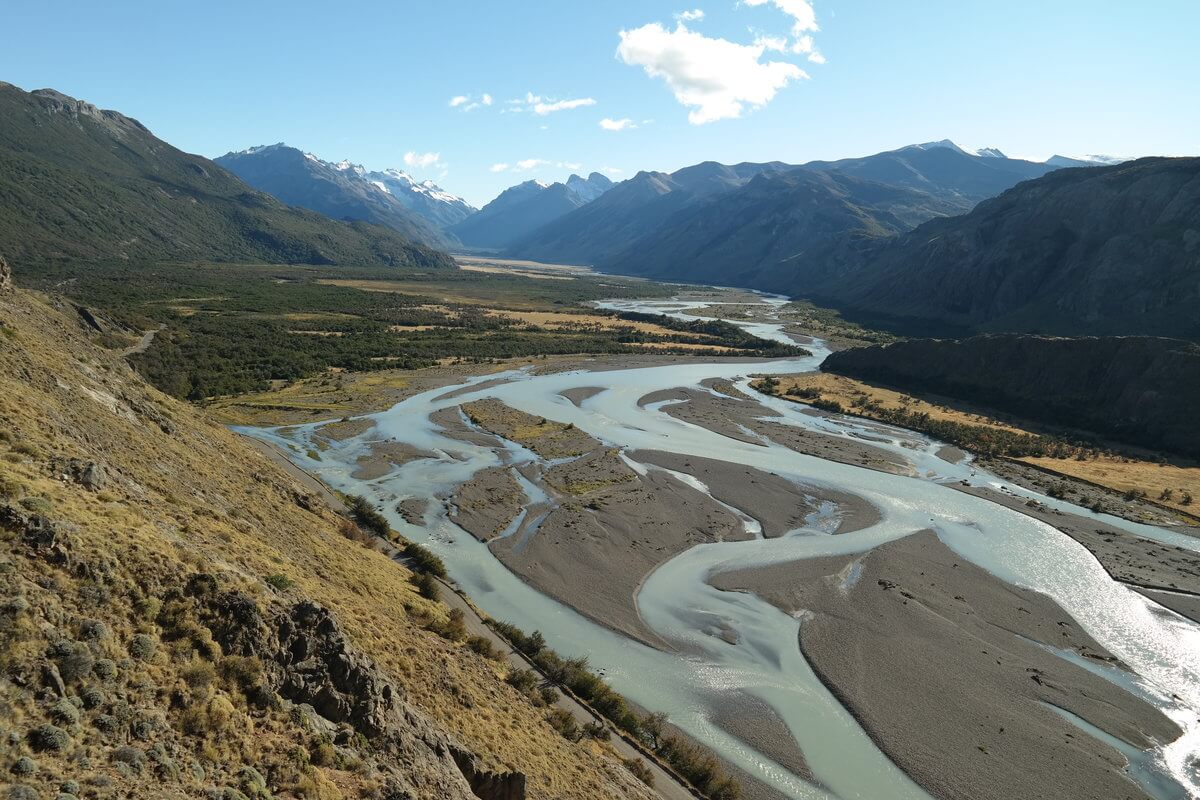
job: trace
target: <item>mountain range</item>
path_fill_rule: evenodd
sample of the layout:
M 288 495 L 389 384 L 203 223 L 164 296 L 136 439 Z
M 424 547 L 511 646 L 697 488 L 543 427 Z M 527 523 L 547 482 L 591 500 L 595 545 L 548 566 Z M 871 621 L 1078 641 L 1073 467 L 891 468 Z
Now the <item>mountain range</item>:
M 967 212 L 978 202 L 1028 178 L 1040 176 L 1055 168 L 1048 165 L 1008 158 L 993 149 L 985 155 L 972 154 L 945 140 L 907 147 L 870 156 L 797 166 L 776 162 L 727 166 L 708 161 L 670 173 L 642 172 L 615 187 L 598 200 L 566 214 L 511 244 L 506 253 L 516 257 L 594 265 L 603 270 L 661 278 L 757 286 L 760 274 L 772 273 L 832 237 L 888 236 L 908 230 L 931 218 Z
M 0 83 L 0 249 L 12 262 L 78 259 L 260 261 L 325 264 L 448 266 L 452 263 L 444 254 L 418 244 L 390 229 L 361 222 L 349 223 L 288 206 L 268 194 L 256 191 L 213 161 L 182 152 L 156 137 L 143 124 L 118 112 L 103 110 L 50 89 L 27 92 L 8 83 Z
M 508 247 L 516 240 L 574 210 L 587 205 L 603 195 L 613 186 L 612 181 L 602 174 L 594 172 L 586 178 L 571 174 L 567 181 L 550 184 L 531 180 L 509 188 L 473 215 L 451 227 L 450 231 L 464 244 L 472 248 L 499 249 Z
M 431 181 L 419 182 L 401 170 L 370 171 L 348 161 L 330 162 L 280 142 L 226 154 L 214 160 L 255 188 L 269 193 L 286 203 L 316 211 L 332 218 L 364 221 L 385 225 L 419 242 L 438 247 L 454 246 L 458 242 L 444 233 L 445 229 L 470 216 L 476 210 L 461 198 L 447 193 Z

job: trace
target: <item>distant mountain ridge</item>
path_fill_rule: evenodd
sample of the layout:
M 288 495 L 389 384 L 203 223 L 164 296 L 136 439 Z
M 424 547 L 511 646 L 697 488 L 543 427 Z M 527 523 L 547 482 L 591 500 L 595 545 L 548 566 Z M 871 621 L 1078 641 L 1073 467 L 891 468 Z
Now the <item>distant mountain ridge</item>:
M 1063 169 L 1018 185 L 961 216 L 932 220 L 901 236 L 873 241 L 851 254 L 826 251 L 813 257 L 823 270 L 777 277 L 771 284 L 777 290 L 812 295 L 869 320 L 952 331 L 1004 331 L 1070 335 L 1150 335 L 1200 340 L 1200 172 L 1200 158 L 1146 158 L 1113 166 Z
M 613 186 L 612 180 L 597 172 L 592 172 L 586 179 L 572 174 L 566 182 L 547 184 L 540 181 L 530 180 L 507 189 L 477 212 L 448 229 L 465 245 L 483 249 L 504 249 L 528 233 L 552 222 L 562 216 L 601 197 Z
M 388 226 L 418 241 L 435 246 L 451 246 L 457 242 L 442 231 L 473 213 L 474 209 L 462 199 L 446 192 L 431 182 L 419 182 L 401 170 L 370 171 L 347 160 L 331 162 L 282 143 L 225 154 L 214 160 L 256 188 L 269 193 L 286 203 L 310 209 L 336 219 L 360 220 Z
M 48 89 L 29 92 L 0 81 L 0 249 L 12 262 L 87 259 L 254 261 L 329 264 L 449 266 L 453 263 L 445 254 L 423 247 L 391 230 L 362 223 L 349 224 L 286 205 L 250 187 L 211 160 L 182 152 L 156 137 L 138 121 Z
M 725 165 L 707 161 L 672 173 L 642 172 L 619 184 L 596 201 L 564 215 L 512 243 L 506 253 L 515 257 L 592 265 L 603 270 L 677 280 L 734 284 L 762 288 L 802 261 L 807 252 L 834 238 L 882 237 L 902 233 L 933 217 L 957 214 L 1027 178 L 1041 176 L 1054 167 L 1007 157 L 994 147 L 975 155 L 946 140 L 909 146 L 865 157 L 792 165 L 776 162 Z M 824 182 L 812 176 L 822 174 L 833 176 Z

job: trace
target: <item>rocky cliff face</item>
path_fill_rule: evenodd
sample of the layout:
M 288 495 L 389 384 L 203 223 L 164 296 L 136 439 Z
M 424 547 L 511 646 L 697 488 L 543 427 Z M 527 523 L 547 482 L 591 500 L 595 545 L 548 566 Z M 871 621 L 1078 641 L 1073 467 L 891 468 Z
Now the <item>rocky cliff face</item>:
M 3 257 L 0 255 L 0 295 L 5 295 L 10 294 L 13 290 L 11 269 Z
M 1021 184 L 960 217 L 933 220 L 904 235 L 874 245 L 840 266 L 840 275 L 815 285 L 798 274 L 793 290 L 815 295 L 867 318 L 975 330 L 1077 335 L 1141 334 L 1200 339 L 1200 316 L 1195 311 L 1200 289 L 1200 158 L 1149 158 L 1115 166 L 1060 170 Z
M 1200 435 L 1194 423 L 1195 410 L 1200 407 L 1200 345 L 1177 340 L 1148 337 L 1104 337 L 1060 338 L 1014 335 L 988 335 L 959 340 L 914 340 L 838 352 L 829 356 L 821 369 L 869 381 L 888 384 L 910 392 L 933 392 L 1046 423 L 1081 429 L 1132 444 L 1200 458 Z

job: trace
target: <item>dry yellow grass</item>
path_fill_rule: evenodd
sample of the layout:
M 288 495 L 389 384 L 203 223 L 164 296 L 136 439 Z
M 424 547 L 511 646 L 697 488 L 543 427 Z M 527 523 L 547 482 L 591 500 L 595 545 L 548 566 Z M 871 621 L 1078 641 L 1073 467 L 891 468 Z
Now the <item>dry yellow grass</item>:
M 849 408 L 860 398 L 864 396 L 885 408 L 902 408 L 918 413 L 926 413 L 933 419 L 962 423 L 1015 432 L 1025 432 L 1020 429 L 1008 424 L 976 414 L 972 414 L 932 403 L 898 392 L 869 384 L 847 377 L 825 373 L 811 373 L 795 376 L 780 377 L 779 394 L 786 394 L 792 388 L 818 390 L 824 399 L 837 401 L 844 407 Z
M 485 312 L 487 316 L 512 319 L 524 323 L 552 329 L 567 329 L 585 327 L 591 327 L 609 330 L 633 330 L 653 335 L 666 336 L 678 335 L 679 332 L 657 324 L 638 321 L 628 321 L 613 317 L 580 313 L 537 311 L 514 311 L 498 309 L 489 309 Z
M 1020 460 L 1050 471 L 1080 479 L 1125 493 L 1130 491 L 1142 493 L 1150 500 L 1190 514 L 1200 514 L 1200 468 L 1186 467 L 1135 460 L 1127 460 L 1110 456 L 1102 456 L 1085 461 L 1028 457 Z M 1190 504 L 1182 501 L 1189 496 L 1195 499 Z M 1163 497 L 1164 490 L 1169 490 L 1170 494 Z
M 531 797 L 595 798 L 609 796 L 614 782 L 629 777 L 606 753 L 568 743 L 544 721 L 542 714 L 502 680 L 497 666 L 426 630 L 405 608 L 443 614 L 418 596 L 409 582 L 410 573 L 379 553 L 352 544 L 339 533 L 337 516 L 319 504 L 310 513 L 296 502 L 296 485 L 286 473 L 209 417 L 144 385 L 118 357 L 92 346 L 71 316 L 60 314 L 23 293 L 0 301 L 5 336 L 0 342 L 0 429 L 13 432 L 1 446 L 0 483 L 10 497 L 43 497 L 54 519 L 72 524 L 78 555 L 145 572 L 122 579 L 150 589 L 173 574 L 206 571 L 265 593 L 264 576 L 283 575 L 295 583 L 291 596 L 310 598 L 332 610 L 356 645 L 368 653 L 404 687 L 410 700 L 493 765 L 518 769 L 529 775 Z M 55 456 L 94 460 L 105 464 L 110 480 L 101 493 L 55 479 L 46 465 Z M 246 734 L 247 749 L 277 745 L 260 730 L 261 742 Z M 169 422 L 169 433 L 153 421 L 156 416 Z
M 545 272 L 493 266 L 462 264 L 459 268 L 464 271 L 494 274 L 504 274 L 543 280 L 575 280 L 574 275 L 552 274 Z
M 1133 491 L 1143 493 L 1150 501 L 1195 515 L 1200 509 L 1200 467 L 1183 467 L 1109 456 L 1101 456 L 1084 460 L 1032 457 L 1015 459 L 1054 473 L 1086 481 L 1122 493 Z M 784 394 L 791 388 L 809 388 L 819 390 L 823 399 L 835 400 L 848 409 L 860 398 L 865 396 L 886 409 L 903 408 L 913 412 L 927 414 L 934 419 L 1034 435 L 1032 431 L 978 414 L 968 413 L 846 377 L 824 373 L 780 377 L 779 393 Z M 870 409 L 857 409 L 856 413 L 872 416 Z M 1188 495 L 1196 499 L 1191 503 L 1183 502 Z M 1172 490 L 1169 496 L 1162 496 L 1165 489 Z

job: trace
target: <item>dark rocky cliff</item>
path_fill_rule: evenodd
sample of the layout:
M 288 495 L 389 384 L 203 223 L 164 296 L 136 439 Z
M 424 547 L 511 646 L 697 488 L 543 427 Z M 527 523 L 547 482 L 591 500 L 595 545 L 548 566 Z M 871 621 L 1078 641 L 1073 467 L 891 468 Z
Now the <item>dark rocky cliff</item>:
M 1200 345 L 1177 340 L 1149 337 L 1107 337 L 1057 338 L 1017 335 L 986 335 L 960 340 L 914 340 L 844 351 L 830 355 L 821 369 L 914 392 L 927 391 L 957 398 L 1038 421 L 1090 431 L 1128 443 L 1200 458 L 1200 432 L 1193 417 L 1200 406 Z

